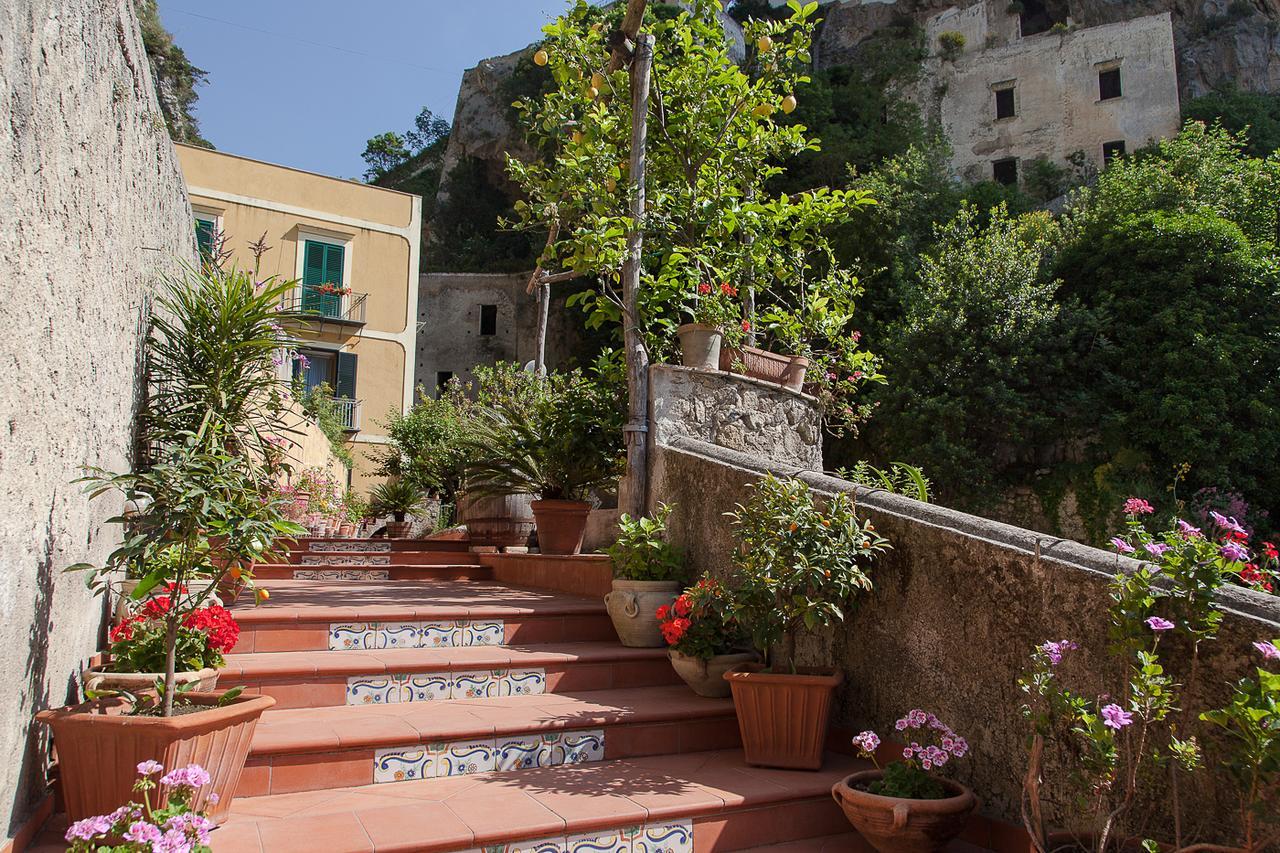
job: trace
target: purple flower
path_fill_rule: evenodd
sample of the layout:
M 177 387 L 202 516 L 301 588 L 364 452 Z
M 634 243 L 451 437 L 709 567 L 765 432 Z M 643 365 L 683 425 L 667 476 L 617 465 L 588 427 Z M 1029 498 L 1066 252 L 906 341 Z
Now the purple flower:
M 1219 550 L 1220 555 L 1229 562 L 1243 562 L 1248 560 L 1248 551 L 1240 545 L 1234 542 L 1228 542 L 1223 544 Z
M 1170 546 L 1162 543 L 1154 542 L 1149 542 L 1144 545 L 1145 550 L 1153 556 L 1158 557 L 1162 556 L 1164 553 L 1170 550 Z
M 1262 654 L 1264 660 L 1280 660 L 1280 647 L 1271 642 L 1259 641 L 1252 644 L 1258 652 Z
M 853 744 L 862 752 L 866 754 L 873 754 L 880 744 L 880 739 L 874 731 L 867 730 L 862 732 L 853 738 Z
M 1124 727 L 1129 725 L 1133 722 L 1131 713 L 1123 710 L 1119 705 L 1113 703 L 1106 706 L 1101 709 L 1101 715 L 1104 719 L 1104 725 L 1118 731 Z
M 1154 615 L 1146 620 L 1147 625 L 1152 631 L 1161 632 L 1169 630 L 1175 627 L 1174 623 L 1170 621 Z
M 144 776 L 151 776 L 162 771 L 164 769 L 162 764 L 154 760 L 148 760 L 138 764 L 136 769 L 139 775 Z
M 304 370 L 308 368 L 310 363 L 308 358 L 300 352 L 296 352 L 292 355 L 294 360 L 300 369 Z
M 172 771 L 160 780 L 161 785 L 168 787 L 179 787 L 200 788 L 210 783 L 210 774 L 197 764 L 191 764 L 186 767 Z
M 914 751 L 912 747 L 909 746 L 903 749 L 903 755 L 904 759 L 910 759 L 914 756 Z
M 113 824 L 108 816 L 95 816 L 74 822 L 68 829 L 64 837 L 68 841 L 82 840 L 89 841 L 100 835 L 104 835 L 112 829 Z
M 131 824 L 123 836 L 123 840 L 147 844 L 153 844 L 161 839 L 163 834 L 159 827 L 145 821 L 137 821 Z
M 1178 530 L 1184 538 L 1192 538 L 1200 536 L 1201 532 L 1200 528 L 1192 526 L 1191 524 L 1183 520 L 1179 519 L 1177 523 Z
M 1210 515 L 1215 524 L 1224 529 L 1232 532 L 1243 533 L 1247 532 L 1237 521 L 1234 517 L 1227 517 L 1215 511 L 1210 511 Z
M 1120 537 L 1114 537 L 1109 541 L 1117 551 L 1124 554 L 1131 554 L 1135 552 L 1134 547 Z
M 1077 649 L 1078 645 L 1072 641 L 1066 639 L 1058 641 L 1047 641 L 1040 647 L 1047 655 L 1051 664 L 1055 666 L 1061 663 L 1065 652 Z
M 1153 508 L 1146 500 L 1134 497 L 1127 499 L 1124 505 L 1124 513 L 1128 515 L 1134 516 L 1142 514 L 1150 514 L 1154 512 Z

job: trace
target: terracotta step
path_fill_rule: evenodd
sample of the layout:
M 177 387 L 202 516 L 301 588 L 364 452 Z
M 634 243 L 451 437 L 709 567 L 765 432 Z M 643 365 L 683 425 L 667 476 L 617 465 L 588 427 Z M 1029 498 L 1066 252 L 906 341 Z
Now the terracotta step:
M 454 547 L 448 549 L 418 550 L 328 552 L 291 552 L 288 564 L 307 566 L 338 566 L 343 567 L 401 565 L 437 565 L 444 564 L 479 565 L 478 559 L 465 548 L 458 548 L 454 542 Z
M 296 540 L 289 545 L 291 551 L 310 553 L 347 550 L 362 551 L 466 551 L 469 545 L 469 539 L 372 539 L 312 538 L 308 537 Z
M 406 700 L 424 702 L 445 699 L 611 689 L 672 684 L 679 682 L 663 649 L 628 649 L 614 642 L 503 646 L 228 654 L 218 686 L 239 686 L 276 697 L 279 708 L 304 708 L 362 704 L 395 704 Z
M 272 597 L 258 607 L 246 603 L 232 609 L 242 629 L 236 653 L 299 651 L 350 650 L 403 647 L 616 641 L 616 635 L 601 600 L 544 590 L 516 588 L 476 581 L 267 581 Z
M 254 567 L 255 579 L 262 581 L 286 580 L 354 581 L 455 580 L 492 580 L 494 576 L 492 568 L 468 562 L 446 562 L 411 565 L 400 564 L 382 565 L 330 565 L 266 564 Z M 457 555 L 435 555 L 452 557 Z
M 345 786 L 397 783 L 436 776 L 737 747 L 740 741 L 732 701 L 700 698 L 683 685 L 576 693 L 277 711 L 266 712 L 258 726 L 239 796 L 255 796 Z
M 874 849 L 855 831 L 840 834 L 772 844 L 749 848 L 750 853 L 875 853 Z M 948 844 L 945 849 L 949 853 L 980 853 L 988 849 L 962 840 L 957 839 Z
M 819 773 L 748 768 L 737 750 L 656 756 L 572 765 L 237 799 L 229 822 L 213 834 L 212 847 L 219 853 L 368 853 L 372 851 L 457 851 L 505 845 L 507 850 L 585 851 L 659 849 L 680 853 L 739 850 L 754 846 L 845 833 L 849 826 L 828 792 L 838 778 L 870 765 L 857 759 L 833 754 Z M 652 847 L 633 847 L 628 840 L 643 831 L 654 839 Z

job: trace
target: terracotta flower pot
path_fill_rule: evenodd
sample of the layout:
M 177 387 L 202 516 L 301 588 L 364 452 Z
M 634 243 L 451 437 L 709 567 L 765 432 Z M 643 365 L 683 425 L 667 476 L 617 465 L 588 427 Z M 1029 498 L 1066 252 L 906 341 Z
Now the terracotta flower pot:
M 637 648 L 661 648 L 664 644 L 656 613 L 659 607 L 671 604 L 680 593 L 680 584 L 675 581 L 639 581 L 615 579 L 612 583 L 612 589 L 604 598 L 606 607 L 622 645 Z
M 730 683 L 723 678 L 726 671 L 741 664 L 755 662 L 759 656 L 751 652 L 717 655 L 708 660 L 687 656 L 673 649 L 668 649 L 668 655 L 675 671 L 697 695 L 710 698 L 727 698 L 731 692 Z
M 872 770 L 853 774 L 832 787 L 832 795 L 850 822 L 871 846 L 882 853 L 932 853 L 943 850 L 949 842 L 961 833 L 979 803 L 971 790 L 960 784 L 946 779 L 938 780 L 952 795 L 943 799 L 932 800 L 906 799 L 873 794 L 858 788 L 883 778 L 882 771 Z
M 712 370 L 720 369 L 721 356 L 722 332 L 718 327 L 693 323 L 681 325 L 677 330 L 680 346 L 683 366 L 687 367 Z
M 257 721 L 263 712 L 275 704 L 274 697 L 243 693 L 226 706 L 167 718 L 122 715 L 124 704 L 116 699 L 39 712 L 35 719 L 51 727 L 59 761 L 62 792 L 70 821 L 108 813 L 132 800 L 137 764 L 147 760 L 158 760 L 168 771 L 197 763 L 211 775 L 211 783 L 198 792 L 193 809 L 207 809 L 208 816 L 218 824 L 226 819 L 241 775 Z M 221 693 L 186 693 L 183 698 L 199 705 L 215 706 Z M 216 804 L 208 804 L 210 793 L 218 796 Z
M 157 679 L 163 679 L 163 673 L 119 673 L 106 671 L 105 665 L 89 668 L 82 672 L 83 689 L 98 692 L 106 690 L 121 690 L 136 694 L 153 688 Z M 209 667 L 196 671 L 183 671 L 175 673 L 175 682 L 179 685 L 191 684 L 190 690 L 208 692 L 216 689 L 219 673 L 218 669 Z
M 755 766 L 816 770 L 821 768 L 830 713 L 834 692 L 844 678 L 839 670 L 799 668 L 795 674 L 764 672 L 761 664 L 741 664 L 727 671 L 723 677 L 730 684 L 747 763 Z
M 738 361 L 742 363 L 744 375 L 783 386 L 793 391 L 801 391 L 810 360 L 801 356 L 776 354 L 759 348 L 745 346 L 740 349 L 728 348 L 721 351 L 719 366 L 721 370 L 730 371 Z
M 354 534 L 355 528 L 355 524 L 350 522 L 345 522 L 339 525 L 339 536 L 342 538 L 351 538 Z
M 406 538 L 410 533 L 412 526 L 412 521 L 390 521 L 385 524 L 387 538 L 395 539 Z
M 591 504 L 581 501 L 555 500 L 535 500 L 530 504 L 535 518 L 540 553 L 554 555 L 573 555 L 580 553 Z

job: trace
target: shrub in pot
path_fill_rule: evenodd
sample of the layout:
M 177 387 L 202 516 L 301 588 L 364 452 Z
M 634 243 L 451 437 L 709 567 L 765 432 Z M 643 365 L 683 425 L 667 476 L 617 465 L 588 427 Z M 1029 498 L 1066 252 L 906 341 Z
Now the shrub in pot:
M 662 647 L 663 641 L 656 613 L 660 607 L 671 604 L 678 594 L 684 565 L 681 553 L 665 539 L 666 522 L 672 511 L 671 505 L 661 504 L 652 517 L 633 518 L 625 513 L 620 516 L 618 539 L 604 551 L 611 557 L 614 575 L 611 592 L 605 596 L 606 606 L 622 644 L 631 647 Z
M 720 370 L 722 346 L 727 335 L 732 341 L 739 336 L 742 309 L 737 288 L 727 282 L 717 284 L 704 280 L 705 276 L 695 266 L 692 284 L 686 286 L 689 296 L 683 309 L 691 321 L 678 326 L 677 333 L 683 366 L 711 370 Z
M 480 411 L 472 439 L 468 440 L 467 487 L 469 494 L 482 495 L 537 494 L 532 504 L 540 550 L 548 554 L 566 555 L 579 553 L 591 505 L 586 500 L 592 490 L 610 485 L 620 476 L 626 464 L 621 441 L 624 417 L 623 386 L 611 368 L 600 367 L 592 377 L 579 370 L 542 377 L 522 399 L 503 398 Z
M 659 608 L 656 614 L 662 636 L 669 646 L 668 655 L 676 672 L 698 695 L 721 699 L 730 695 L 730 686 L 723 676 L 731 668 L 758 660 L 758 656 L 747 649 L 748 642 L 745 633 L 729 612 L 728 593 L 720 581 L 705 577 L 684 592 L 671 604 Z
M 979 803 L 972 791 L 959 783 L 933 775 L 954 758 L 963 758 L 968 752 L 968 743 L 931 713 L 916 708 L 895 723 L 895 733 L 908 742 L 900 760 L 881 766 L 876 756 L 882 741 L 874 731 L 863 731 L 852 741 L 863 756 L 875 762 L 876 769 L 852 774 L 833 786 L 832 795 L 854 827 L 874 847 L 882 853 L 932 853 L 943 850 L 963 829 Z
M 406 520 L 406 516 L 414 512 L 422 505 L 426 498 L 425 492 L 411 481 L 401 478 L 391 478 L 377 485 L 370 493 L 370 510 L 379 516 L 392 515 L 393 521 L 386 524 L 388 538 L 402 538 L 408 535 L 412 522 Z
M 144 695 L 111 698 L 90 690 L 85 704 L 40 713 L 37 718 L 53 728 L 68 815 L 74 820 L 109 812 L 128 801 L 137 764 L 161 760 L 172 766 L 198 760 L 215 770 L 208 790 L 219 798 L 211 819 L 220 820 L 230 807 L 258 716 L 275 702 L 269 697 L 184 691 L 176 683 L 183 638 L 199 645 L 191 630 L 212 638 L 215 628 L 206 605 L 215 587 L 233 572 L 252 589 L 252 565 L 274 551 L 276 541 L 302 535 L 302 528 L 284 518 L 285 503 L 272 487 L 282 473 L 270 440 L 280 428 L 282 393 L 274 370 L 283 346 L 275 311 L 292 283 L 256 282 L 252 274 L 208 268 L 170 279 L 153 318 L 146 345 L 149 390 L 138 445 L 146 450 L 135 471 L 120 474 L 93 468 L 85 479 L 90 497 L 117 492 L 127 505 L 146 507 L 111 520 L 125 527 L 122 542 L 100 567 L 82 564 L 69 568 L 91 571 L 90 586 L 105 592 L 121 572 L 138 579 L 131 597 L 140 602 L 158 589 L 170 592 L 167 604 L 144 613 L 146 643 L 116 634 L 127 655 L 138 654 L 148 668 L 163 660 L 153 699 Z M 144 623 L 130 624 L 129 631 L 144 631 Z
M 870 589 L 869 564 L 889 546 L 869 522 L 859 522 L 849 495 L 837 494 L 822 504 L 802 481 L 767 476 L 756 484 L 746 504 L 740 504 L 730 516 L 738 544 L 731 583 L 731 614 L 750 634 L 754 645 L 765 657 L 765 664 L 742 664 L 724 674 L 732 689 L 747 761 L 760 766 L 820 769 L 833 692 L 842 680 L 842 673 L 831 668 L 799 669 L 793 664 L 795 635 L 801 628 L 814 629 L 840 623 L 858 593 Z

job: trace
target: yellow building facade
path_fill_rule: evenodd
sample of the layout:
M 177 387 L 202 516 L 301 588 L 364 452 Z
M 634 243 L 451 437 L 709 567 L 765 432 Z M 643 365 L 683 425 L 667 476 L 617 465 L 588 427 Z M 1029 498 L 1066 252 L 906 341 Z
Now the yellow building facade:
M 187 186 L 203 251 L 217 250 L 231 264 L 244 269 L 258 268 L 260 274 L 298 282 L 282 309 L 282 323 L 297 343 L 301 357 L 281 367 L 285 374 L 310 388 L 327 385 L 338 403 L 354 460 L 350 487 L 366 493 L 378 480 L 371 476 L 376 452 L 386 441 L 383 423 L 390 412 L 405 412 L 412 405 L 421 228 L 421 197 L 209 150 L 178 144 L 176 148 Z

